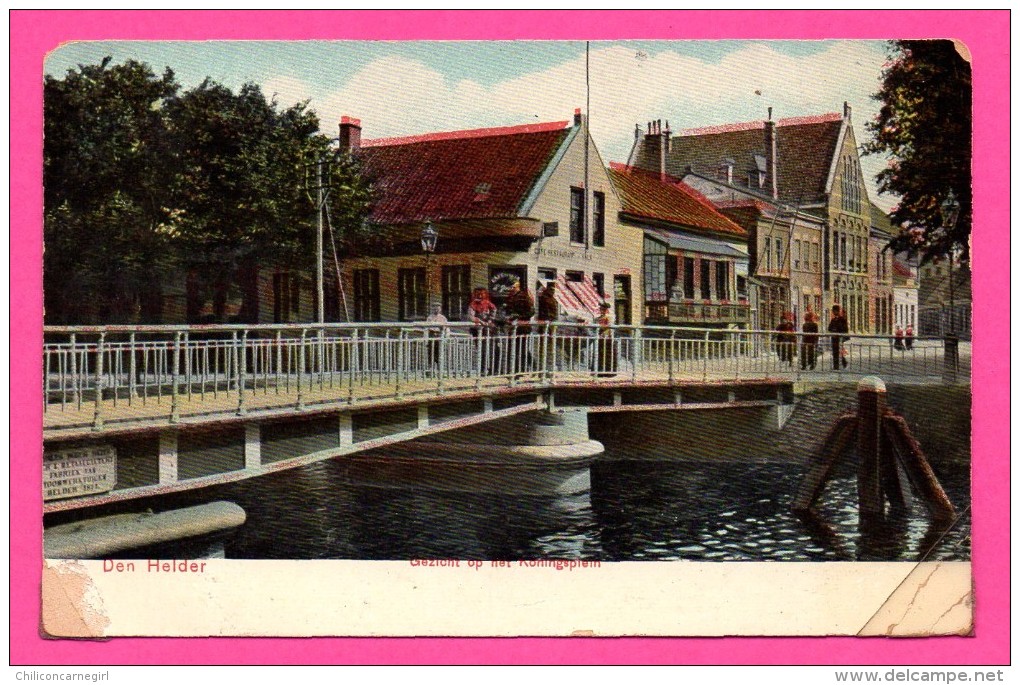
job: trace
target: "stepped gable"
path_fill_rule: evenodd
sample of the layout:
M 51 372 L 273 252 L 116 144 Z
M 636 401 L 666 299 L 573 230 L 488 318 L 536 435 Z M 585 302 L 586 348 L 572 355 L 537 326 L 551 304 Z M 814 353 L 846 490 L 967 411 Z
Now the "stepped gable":
M 369 220 L 377 224 L 396 225 L 427 221 L 506 218 L 517 217 L 521 205 L 542 174 L 569 133 L 568 121 L 541 124 L 437 133 L 405 137 L 362 141 L 358 155 L 363 163 L 366 176 L 372 181 L 377 194 Z

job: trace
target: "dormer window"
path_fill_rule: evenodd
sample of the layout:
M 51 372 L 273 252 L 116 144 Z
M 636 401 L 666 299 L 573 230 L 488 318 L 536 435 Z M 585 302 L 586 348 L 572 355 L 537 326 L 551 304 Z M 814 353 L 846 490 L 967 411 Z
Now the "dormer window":
M 754 187 L 755 182 L 758 188 L 764 188 L 767 174 L 766 156 L 754 154 L 755 170 L 752 170 L 749 175 L 749 187 Z
M 733 172 L 735 164 L 734 159 L 726 158 L 720 161 L 719 170 L 719 179 L 730 185 L 733 183 Z
M 474 202 L 480 202 L 486 200 L 490 197 L 491 184 L 487 183 L 478 183 L 474 189 L 475 195 L 473 199 Z

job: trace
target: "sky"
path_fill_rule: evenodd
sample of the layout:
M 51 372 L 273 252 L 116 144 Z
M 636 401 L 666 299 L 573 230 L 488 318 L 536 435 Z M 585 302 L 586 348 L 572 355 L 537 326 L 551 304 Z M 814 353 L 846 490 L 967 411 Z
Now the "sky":
M 323 132 L 335 136 L 341 114 L 361 119 L 364 139 L 571 119 L 575 107 L 588 111 L 592 137 L 605 162 L 626 160 L 634 140 L 635 125 L 661 119 L 675 130 L 765 119 L 770 106 L 776 119 L 842 111 L 844 101 L 850 102 L 858 144 L 868 138 L 864 123 L 874 118 L 879 108 L 871 96 L 879 87 L 888 47 L 881 41 L 717 41 L 592 41 L 588 55 L 590 108 L 586 104 L 585 41 L 542 41 L 406 42 L 388 41 L 79 42 L 66 44 L 47 56 L 46 73 L 59 78 L 79 64 L 96 64 L 109 54 L 117 64 L 131 58 L 148 63 L 159 74 L 168 66 L 184 88 L 194 87 L 208 77 L 234 89 L 253 81 L 285 107 L 305 99 L 320 117 Z M 896 198 L 878 195 L 873 176 L 885 166 L 885 160 L 874 156 L 861 158 L 872 201 L 888 210 Z

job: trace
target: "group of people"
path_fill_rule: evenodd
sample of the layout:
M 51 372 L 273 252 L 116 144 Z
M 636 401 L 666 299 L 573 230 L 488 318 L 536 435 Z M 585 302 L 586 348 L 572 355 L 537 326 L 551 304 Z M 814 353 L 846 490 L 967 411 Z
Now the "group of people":
M 833 305 L 831 317 L 826 330 L 830 335 L 833 371 L 848 367 L 847 352 L 844 343 L 850 339 L 845 334 L 849 332 L 848 321 L 844 310 L 838 305 Z M 800 370 L 816 369 L 820 334 L 818 317 L 809 309 L 805 314 L 800 335 Z M 784 312 L 776 329 L 775 341 L 780 362 L 792 366 L 794 358 L 797 354 L 798 336 L 793 313 Z
M 894 333 L 893 347 L 898 350 L 913 350 L 914 330 L 912 325 L 908 325 L 905 331 L 901 326 L 896 325 Z
M 486 373 L 500 373 L 501 337 L 508 336 L 512 341 L 514 372 L 524 372 L 537 370 L 529 338 L 532 332 L 544 334 L 549 330 L 548 324 L 559 321 L 560 306 L 556 296 L 556 282 L 550 282 L 538 294 L 537 309 L 531 293 L 518 281 L 514 281 L 508 289 L 504 303 L 497 307 L 486 288 L 475 288 L 463 317 L 472 323 L 471 336 L 485 339 L 480 342 L 482 371 Z M 598 370 L 616 372 L 611 340 L 612 334 L 609 303 L 603 302 L 599 306 L 599 315 L 593 320 L 599 331 Z M 578 326 L 571 331 L 576 337 L 586 337 L 588 333 L 588 321 L 582 317 L 577 317 L 574 322 Z M 542 368 L 551 363 L 543 357 L 549 353 L 549 348 L 540 345 L 538 352 L 543 355 Z M 561 327 L 556 334 L 567 337 L 567 329 Z

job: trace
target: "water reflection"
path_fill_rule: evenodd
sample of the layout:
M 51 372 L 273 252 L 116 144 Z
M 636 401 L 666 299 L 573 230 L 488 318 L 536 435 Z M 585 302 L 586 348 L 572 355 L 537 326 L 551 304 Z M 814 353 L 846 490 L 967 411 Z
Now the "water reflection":
M 590 488 L 567 497 L 534 490 L 535 478 L 515 470 L 448 464 L 402 463 L 380 454 L 370 459 L 340 459 L 263 477 L 132 505 L 168 509 L 221 499 L 236 502 L 247 511 L 247 522 L 225 543 L 228 558 L 400 560 L 418 558 L 499 559 L 691 560 L 695 561 L 962 560 L 970 558 L 969 471 L 965 468 L 945 469 L 939 477 L 961 515 L 951 527 L 930 523 L 924 506 L 906 491 L 905 511 L 872 526 L 859 526 L 855 477 L 847 467 L 828 483 L 814 513 L 795 515 L 790 509 L 805 469 L 786 462 L 630 461 L 610 448 L 607 458 L 568 478 L 589 478 Z

